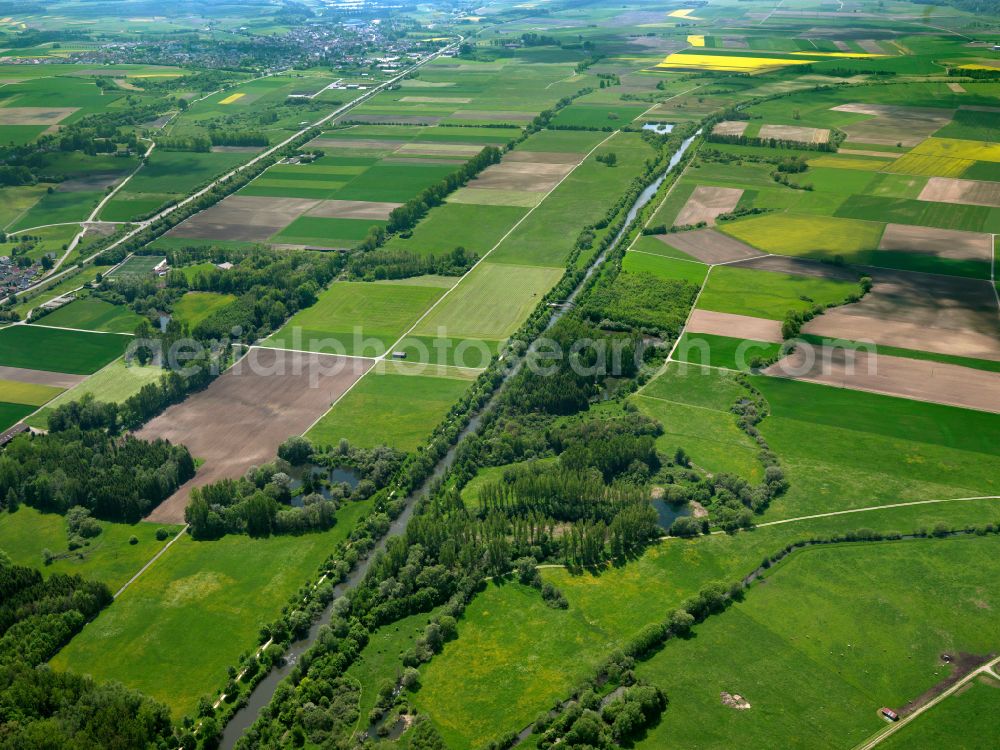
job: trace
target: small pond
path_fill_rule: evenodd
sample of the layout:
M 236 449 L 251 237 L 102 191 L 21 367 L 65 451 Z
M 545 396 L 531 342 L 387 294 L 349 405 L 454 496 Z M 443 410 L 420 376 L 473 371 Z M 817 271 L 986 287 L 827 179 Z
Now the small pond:
M 660 135 L 670 134 L 676 126 L 668 123 L 645 123 L 642 127 L 642 129 L 652 131 Z
M 294 469 L 291 474 L 290 489 L 294 492 L 302 487 L 304 477 L 308 471 L 313 478 L 316 492 L 329 500 L 331 496 L 330 487 L 346 483 L 350 489 L 354 490 L 359 484 L 361 477 L 352 469 L 344 467 L 337 467 L 330 469 L 313 465 Z M 292 505 L 296 507 L 303 507 L 302 494 L 292 496 Z
M 662 500 L 653 500 L 652 504 L 658 515 L 658 523 L 664 530 L 668 530 L 676 519 L 682 517 L 687 517 L 692 515 L 692 507 L 688 504 L 672 504 Z

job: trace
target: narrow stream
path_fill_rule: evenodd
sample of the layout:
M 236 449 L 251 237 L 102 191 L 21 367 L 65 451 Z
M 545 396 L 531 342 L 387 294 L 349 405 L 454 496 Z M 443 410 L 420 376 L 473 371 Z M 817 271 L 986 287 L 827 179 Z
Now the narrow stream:
M 484 416 L 493 408 L 505 384 L 519 369 L 524 357 L 514 366 L 508 369 L 504 380 L 481 411 L 472 417 L 454 445 L 439 462 L 430 476 L 421 486 L 407 497 L 403 511 L 390 525 L 389 529 L 365 558 L 358 561 L 345 580 L 334 587 L 334 598 L 340 597 L 360 583 L 367 573 L 376 553 L 385 548 L 389 538 L 401 534 L 412 516 L 416 499 L 426 492 L 433 482 L 443 477 L 455 460 L 458 445 L 469 435 L 477 432 Z M 288 676 L 301 656 L 316 641 L 320 627 L 330 621 L 332 614 L 332 603 L 312 625 L 306 637 L 293 643 L 288 650 L 282 663 L 272 668 L 268 674 L 253 690 L 246 705 L 235 713 L 224 729 L 220 746 L 221 750 L 232 750 L 236 742 L 254 722 L 260 713 L 269 703 L 280 682 Z M 666 171 L 641 193 L 627 214 L 625 223 L 613 241 L 588 269 L 580 283 L 565 301 L 572 302 L 578 296 L 586 282 L 604 261 L 609 253 L 617 247 L 640 210 L 648 204 L 664 181 L 680 161 L 697 136 L 685 140 L 671 158 Z M 558 308 L 552 315 L 546 327 L 551 328 L 564 314 L 566 308 Z

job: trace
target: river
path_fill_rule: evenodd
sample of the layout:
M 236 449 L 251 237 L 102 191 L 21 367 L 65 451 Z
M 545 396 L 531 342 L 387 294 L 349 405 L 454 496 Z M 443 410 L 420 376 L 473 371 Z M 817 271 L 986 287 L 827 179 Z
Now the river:
M 455 460 L 458 445 L 469 435 L 477 431 L 483 418 L 494 406 L 505 384 L 519 369 L 525 358 L 521 357 L 515 366 L 509 367 L 503 380 L 487 403 L 462 431 L 455 444 L 438 463 L 429 478 L 407 498 L 403 511 L 391 524 L 388 531 L 365 558 L 358 561 L 345 580 L 334 587 L 335 598 L 343 595 L 363 580 L 376 553 L 385 548 L 389 538 L 402 533 L 413 513 L 416 499 L 425 493 L 433 482 L 443 477 Z M 272 668 L 268 674 L 253 690 L 246 705 L 235 713 L 225 727 L 220 747 L 224 750 L 230 750 L 268 704 L 281 681 L 290 674 L 299 658 L 317 639 L 320 627 L 330 621 L 332 614 L 332 603 L 312 625 L 306 637 L 293 643 L 288 650 L 282 663 Z M 589 267 L 584 277 L 565 301 L 570 304 L 578 296 L 586 282 L 627 233 L 629 226 L 638 214 L 652 199 L 666 178 L 676 167 L 697 136 L 685 140 L 672 156 L 664 173 L 640 193 L 627 215 L 625 223 L 613 241 Z M 564 314 L 566 307 L 556 308 L 544 330 L 552 327 Z

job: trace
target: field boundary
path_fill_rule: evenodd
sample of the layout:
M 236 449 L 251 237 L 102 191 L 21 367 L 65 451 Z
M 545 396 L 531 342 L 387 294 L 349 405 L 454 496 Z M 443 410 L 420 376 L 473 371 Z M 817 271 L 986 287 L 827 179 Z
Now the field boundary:
M 115 600 L 134 582 L 148 569 L 183 535 L 187 532 L 189 527 L 186 523 L 181 530 L 165 545 L 113 595 Z

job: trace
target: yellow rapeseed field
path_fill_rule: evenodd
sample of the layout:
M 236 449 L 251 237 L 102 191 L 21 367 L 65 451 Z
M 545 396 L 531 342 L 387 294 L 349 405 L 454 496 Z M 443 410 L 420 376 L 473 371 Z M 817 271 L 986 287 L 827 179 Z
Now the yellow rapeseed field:
M 233 103 L 246 95 L 243 93 L 235 93 L 219 101 L 219 105 L 227 105 Z
M 705 47 L 705 35 L 689 35 L 687 38 L 687 43 L 693 47 Z
M 730 56 L 722 55 L 708 55 L 673 53 L 655 67 L 662 68 L 753 73 L 776 69 L 786 66 L 809 64 L 815 60 L 791 60 L 775 58 Z
M 943 157 L 955 159 L 994 162 L 1000 162 L 1000 144 L 977 141 L 945 138 L 927 138 L 909 153 L 913 155 L 936 157 Z
M 694 12 L 694 9 L 680 9 L 672 11 L 668 14 L 669 17 L 682 18 L 687 18 L 693 20 L 701 20 L 689 15 Z

